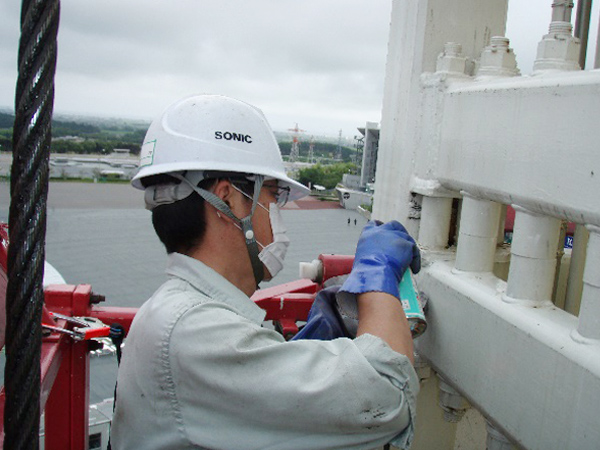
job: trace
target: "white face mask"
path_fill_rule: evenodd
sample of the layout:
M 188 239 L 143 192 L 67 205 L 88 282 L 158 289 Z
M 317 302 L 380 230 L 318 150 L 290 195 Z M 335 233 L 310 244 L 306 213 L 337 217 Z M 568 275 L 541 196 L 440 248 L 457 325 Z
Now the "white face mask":
M 256 205 L 269 213 L 270 223 L 273 236 L 273 242 L 265 247 L 264 245 L 257 241 L 257 243 L 262 249 L 258 256 L 259 260 L 264 264 L 270 275 L 270 279 L 274 278 L 282 269 L 285 257 L 290 241 L 286 234 L 287 230 L 283 223 L 279 208 L 276 203 L 270 203 L 269 209 L 260 203 Z M 233 188 L 249 199 L 252 198 L 234 185 Z M 233 223 L 237 228 L 241 230 L 240 225 Z
M 269 214 L 273 238 L 273 242 L 265 247 L 261 245 L 262 249 L 258 256 L 260 260 L 265 266 L 272 278 L 273 278 L 282 270 L 285 257 L 290 241 L 286 234 L 286 229 L 283 223 L 279 208 L 274 202 L 269 205 Z

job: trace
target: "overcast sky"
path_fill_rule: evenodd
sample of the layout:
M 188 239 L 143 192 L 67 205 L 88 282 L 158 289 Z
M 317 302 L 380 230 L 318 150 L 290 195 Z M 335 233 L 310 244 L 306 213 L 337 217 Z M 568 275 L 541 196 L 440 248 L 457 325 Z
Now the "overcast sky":
M 392 0 L 169 0 L 62 0 L 55 105 L 55 112 L 147 119 L 151 119 L 175 99 L 196 92 L 222 93 L 244 100 L 261 108 L 275 130 L 283 131 L 297 124 L 309 134 L 336 135 L 341 128 L 345 136 L 351 136 L 367 121 L 380 121 L 389 25 Z M 516 53 L 521 73 L 526 74 L 531 71 L 538 41 L 548 30 L 552 0 L 511 0 L 507 35 Z M 20 0 L 1 0 L 0 8 L 0 107 L 13 108 L 19 29 Z M 591 42 L 595 42 L 598 25 L 598 0 L 592 16 Z

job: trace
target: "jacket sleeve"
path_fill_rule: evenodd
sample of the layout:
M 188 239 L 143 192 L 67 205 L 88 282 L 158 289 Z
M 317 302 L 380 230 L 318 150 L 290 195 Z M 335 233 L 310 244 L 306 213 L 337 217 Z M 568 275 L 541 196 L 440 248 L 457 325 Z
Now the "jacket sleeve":
M 173 407 L 191 444 L 209 446 L 218 442 L 223 449 L 370 449 L 390 442 L 400 448 L 409 448 L 414 433 L 415 401 L 419 389 L 417 376 L 407 357 L 393 351 L 380 339 L 371 335 L 364 335 L 354 340 L 343 338 L 327 341 L 303 341 L 285 342 L 279 334 L 250 321 L 235 312 L 209 302 L 193 308 L 180 317 L 169 338 L 167 369 L 174 390 Z

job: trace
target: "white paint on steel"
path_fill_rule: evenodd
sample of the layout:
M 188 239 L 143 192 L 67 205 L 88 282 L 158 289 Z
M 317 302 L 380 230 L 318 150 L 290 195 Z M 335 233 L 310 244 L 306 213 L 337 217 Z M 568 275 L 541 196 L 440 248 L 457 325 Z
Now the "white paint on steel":
M 511 260 L 508 279 L 507 291 L 504 300 L 511 302 L 527 302 L 533 304 L 540 304 L 551 300 L 557 261 L 557 244 L 559 237 L 561 222 L 556 219 L 532 213 L 523 208 L 515 207 L 516 213 L 511 251 Z
M 600 111 L 600 70 L 589 71 L 549 73 L 533 77 L 515 77 L 460 84 L 450 88 L 445 95 L 442 132 L 437 165 L 431 170 L 444 187 L 457 191 L 464 189 L 474 195 L 507 204 L 517 204 L 532 211 L 579 223 L 600 224 L 600 163 L 596 146 L 600 139 L 600 128 L 597 122 Z
M 600 345 L 600 228 L 596 227 L 589 227 L 590 234 L 588 243 L 587 256 L 583 278 L 583 288 L 580 311 L 579 322 L 577 331 L 582 337 L 596 340 Z
M 580 39 L 574 37 L 572 31 L 571 19 L 573 4 L 572 0 L 561 0 L 552 2 L 552 21 L 550 25 L 548 34 L 544 36 L 538 45 L 537 56 L 534 66 L 534 72 L 549 70 L 579 70 Z
M 436 73 L 443 73 L 462 76 L 465 75 L 467 64 L 467 59 L 462 52 L 462 45 L 454 42 L 448 42 L 444 44 L 444 51 L 437 56 Z
M 494 264 L 494 257 L 497 241 L 497 232 L 500 214 L 500 205 L 490 201 L 475 198 L 465 193 L 463 197 L 461 216 L 461 222 L 456 257 L 456 269 L 461 271 L 474 272 L 492 272 Z
M 431 249 L 443 249 L 448 246 L 450 223 L 452 207 L 452 198 L 427 197 L 423 197 L 421 216 L 421 221 L 418 239 L 421 246 Z
M 577 318 L 553 306 L 535 308 L 501 301 L 507 284 L 488 273 L 455 272 L 451 261 L 443 261 L 429 258 L 429 263 L 418 278 L 419 288 L 429 297 L 428 330 L 415 341 L 417 351 L 450 384 L 497 426 L 504 435 L 528 449 L 553 450 L 595 448 L 600 440 L 600 417 L 597 413 L 600 402 L 600 344 L 580 344 L 571 339 L 571 332 L 577 328 Z
M 477 2 L 470 0 L 405 0 L 393 2 L 384 94 L 375 190 L 377 194 L 374 200 L 373 215 L 383 220 L 397 219 L 404 223 L 411 232 L 416 232 L 418 223 L 408 221 L 410 209 L 409 185 L 416 155 L 420 149 L 419 138 L 421 105 L 420 78 L 424 72 L 434 73 L 438 55 L 443 51 L 445 42 L 461 43 L 462 53 L 470 60 L 478 59 L 480 52 L 489 42 L 491 36 L 502 36 L 505 31 L 508 0 L 481 0 Z M 431 126 L 439 126 L 439 120 Z
M 491 38 L 491 44 L 485 48 L 481 55 L 477 71 L 476 72 L 477 79 L 482 79 L 483 77 L 490 76 L 496 77 L 501 76 L 516 76 L 520 73 L 517 67 L 516 57 L 513 51 L 509 46 L 509 39 L 502 36 L 495 36 Z
M 516 76 L 507 40 L 503 39 L 508 0 L 406 0 L 393 3 L 377 170 L 374 215 L 382 220 L 398 219 L 425 243 L 423 268 L 418 278 L 419 288 L 429 299 L 428 331 L 416 341 L 417 351 L 446 381 L 478 408 L 500 434 L 526 449 L 596 448 L 600 438 L 600 248 L 598 230 L 600 219 L 600 154 L 596 151 L 600 140 L 600 70 L 575 71 L 577 41 L 570 35 L 570 1 L 548 1 L 548 18 L 551 4 L 555 5 L 549 33 L 541 38 L 534 76 Z M 550 304 L 548 289 L 553 287 L 560 219 L 588 226 L 592 231 L 585 261 L 583 294 L 580 319 Z M 501 205 L 513 205 L 528 210 L 517 213 L 508 284 L 495 276 L 490 267 L 502 252 L 497 250 Z M 449 222 L 447 203 L 461 191 L 468 192 L 462 208 L 457 253 L 440 248 Z M 436 433 L 438 414 L 421 411 L 419 433 Z M 409 219 L 412 194 L 422 197 L 421 219 Z M 571 282 L 568 305 L 576 305 L 578 288 Z M 486 47 L 478 78 L 473 76 L 476 62 Z M 526 303 L 501 301 L 503 297 L 525 299 Z M 508 69 L 485 73 L 481 67 L 494 67 Z M 582 270 L 576 269 L 573 278 L 581 277 Z M 496 49 L 490 47 L 493 35 Z

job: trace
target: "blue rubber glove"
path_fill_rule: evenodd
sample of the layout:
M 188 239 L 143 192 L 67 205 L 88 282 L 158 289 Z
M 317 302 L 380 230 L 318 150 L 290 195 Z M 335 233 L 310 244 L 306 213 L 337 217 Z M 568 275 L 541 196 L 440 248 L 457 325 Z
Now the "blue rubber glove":
M 342 337 L 349 337 L 342 320 L 335 307 L 335 295 L 340 286 L 335 286 L 321 290 L 315 299 L 309 313 L 306 324 L 291 340 L 309 339 L 326 340 L 330 340 Z
M 368 292 L 384 292 L 399 298 L 399 284 L 404 273 L 409 266 L 415 274 L 419 271 L 421 263 L 420 252 L 414 240 L 399 222 L 393 221 L 383 224 L 379 222 L 369 221 L 363 230 L 357 246 L 353 267 L 349 276 L 343 284 L 340 291 L 356 294 Z

